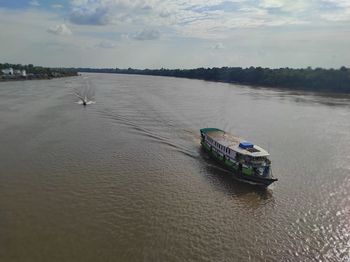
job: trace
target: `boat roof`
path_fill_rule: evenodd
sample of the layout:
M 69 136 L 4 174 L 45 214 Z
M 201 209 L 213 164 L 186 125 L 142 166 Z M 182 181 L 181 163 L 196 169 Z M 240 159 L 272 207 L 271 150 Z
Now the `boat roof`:
M 258 145 L 252 144 L 253 146 L 248 148 L 244 148 L 240 147 L 240 144 L 250 144 L 250 143 L 243 139 L 239 137 L 233 135 L 222 130 L 215 128 L 205 128 L 200 130 L 202 134 L 203 133 L 204 133 L 211 138 L 220 144 L 231 149 L 232 150 L 243 155 L 246 155 L 254 157 L 264 157 L 269 156 L 269 153 Z

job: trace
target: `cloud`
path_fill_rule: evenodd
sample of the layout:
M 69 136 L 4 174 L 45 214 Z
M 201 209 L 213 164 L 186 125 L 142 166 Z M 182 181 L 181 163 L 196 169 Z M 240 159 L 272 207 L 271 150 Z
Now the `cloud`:
M 298 25 L 310 22 L 314 13 L 315 1 L 305 0 L 217 0 L 135 0 L 131 1 L 125 0 L 71 0 L 70 5 L 71 10 L 69 16 L 70 22 L 81 25 L 98 25 L 102 26 L 113 25 L 125 28 L 129 26 L 133 28 L 143 26 L 150 28 L 156 27 L 163 28 L 180 36 L 217 39 L 219 37 L 225 38 L 225 36 L 230 30 L 234 29 L 266 27 L 278 27 L 286 25 Z M 347 0 L 321 0 L 324 1 L 331 1 L 333 5 L 345 2 Z M 139 37 L 135 36 L 134 38 L 140 40 L 144 38 L 142 33 Z M 318 20 L 320 16 L 314 15 Z
M 18 8 L 0 7 L 0 23 L 7 26 L 0 27 L 1 45 L 0 56 L 3 60 L 52 65 L 102 66 L 115 66 L 115 56 L 120 67 L 155 67 L 159 66 L 172 67 L 228 66 L 241 66 L 260 65 L 277 67 L 282 66 L 302 66 L 306 65 L 331 67 L 348 66 L 350 59 L 350 37 L 347 33 L 350 23 L 350 0 L 305 0 L 301 1 L 233 0 L 89 0 L 42 1 L 38 0 L 41 4 L 41 8 Z M 55 3 L 64 5 L 60 11 L 52 8 Z M 56 35 L 71 35 L 74 28 L 74 34 L 69 37 L 52 37 Z M 136 41 L 136 40 L 159 39 L 163 41 Z M 85 26 L 72 26 L 73 21 Z M 10 5 L 13 1 L 4 1 Z
M 350 21 L 350 1 L 344 0 L 324 0 L 324 4 L 328 4 L 328 10 L 320 15 L 320 17 L 328 21 L 333 22 L 341 22 Z
M 132 19 L 136 19 L 142 16 L 146 16 L 152 12 L 153 8 L 152 2 L 151 0 L 149 4 L 147 0 L 136 0 L 132 1 L 122 0 L 71 0 L 71 6 L 70 21 L 77 24 L 84 25 L 104 25 L 116 23 L 122 21 L 126 21 Z M 152 1 L 156 3 L 157 0 Z
M 95 46 L 95 47 L 108 49 L 112 49 L 117 47 L 117 44 L 113 42 L 104 40 L 105 41 L 102 41 L 96 45 Z
M 60 9 L 63 8 L 63 5 L 59 4 L 52 4 L 51 7 L 56 9 Z
M 40 6 L 40 3 L 36 0 L 31 0 L 29 3 L 29 5 L 34 6 Z
M 350 7 L 350 2 L 347 0 L 323 0 L 324 3 L 332 4 L 339 7 L 343 8 L 344 7 Z
M 73 9 L 73 10 L 70 15 L 70 21 L 73 23 L 81 25 L 105 25 L 110 23 L 112 18 L 107 7 L 100 7 L 96 8 L 87 8 Z
M 61 25 L 57 25 L 48 29 L 47 32 L 57 35 L 67 36 L 68 35 L 72 35 L 72 31 L 64 24 L 59 24 Z
M 141 31 L 140 31 L 135 34 L 134 34 L 131 36 L 133 39 L 142 41 L 145 40 L 152 40 L 159 39 L 160 37 L 160 32 L 158 30 L 152 29 L 145 29 Z
M 211 46 L 211 49 L 217 50 L 224 49 L 225 48 L 223 44 L 220 42 L 218 42 L 214 44 Z
M 281 11 L 288 12 L 301 12 L 309 9 L 313 5 L 312 1 L 306 0 L 292 0 L 294 1 L 286 0 L 261 0 L 260 2 L 260 6 L 264 8 L 271 9 L 280 9 Z
M 348 12 L 334 12 L 326 14 L 321 15 L 321 17 L 328 21 L 333 22 L 341 22 L 350 21 L 350 10 L 346 11 Z

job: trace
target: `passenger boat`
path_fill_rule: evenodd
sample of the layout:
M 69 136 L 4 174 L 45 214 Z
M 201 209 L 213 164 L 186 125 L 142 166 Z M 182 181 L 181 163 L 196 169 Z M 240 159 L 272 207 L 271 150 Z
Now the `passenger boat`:
M 217 128 L 205 128 L 200 130 L 201 136 L 201 144 L 205 150 L 209 152 L 214 158 L 220 161 L 223 165 L 229 169 L 236 178 L 259 185 L 266 186 L 266 187 L 279 179 L 273 177 L 271 169 L 271 162 L 269 159 L 269 152 L 258 146 Z

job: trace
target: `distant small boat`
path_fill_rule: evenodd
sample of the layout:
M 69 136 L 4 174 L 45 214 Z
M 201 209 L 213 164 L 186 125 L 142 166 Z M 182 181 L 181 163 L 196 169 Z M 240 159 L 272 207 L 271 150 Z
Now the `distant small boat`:
M 238 179 L 262 186 L 268 186 L 279 179 L 273 178 L 271 167 L 271 162 L 268 158 L 269 154 L 267 151 L 260 147 L 217 128 L 206 128 L 200 129 L 201 137 L 201 144 L 205 150 L 209 152 L 211 156 L 218 160 L 227 168 L 232 171 L 232 174 Z

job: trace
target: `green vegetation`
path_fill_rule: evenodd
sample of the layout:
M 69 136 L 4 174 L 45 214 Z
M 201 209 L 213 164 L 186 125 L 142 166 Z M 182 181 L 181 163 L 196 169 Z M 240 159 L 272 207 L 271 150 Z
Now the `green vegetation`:
M 15 70 L 25 70 L 27 75 L 26 77 L 21 77 L 21 79 L 25 78 L 26 79 L 46 79 L 58 77 L 73 76 L 77 75 L 77 74 L 76 70 L 61 68 L 51 68 L 39 66 L 35 66 L 31 64 L 26 65 L 18 64 L 0 63 L 0 73 L 2 69 L 14 68 L 12 69 Z M 17 79 L 20 77 L 12 77 L 4 78 L 4 75 L 3 78 L 6 80 Z
M 0 70 L 11 67 L 15 70 L 26 70 L 27 74 L 29 78 L 46 78 L 70 76 L 77 75 L 78 72 L 116 73 L 121 74 L 131 74 L 148 75 L 176 77 L 233 83 L 248 85 L 278 88 L 284 88 L 292 90 L 301 90 L 317 92 L 350 93 L 350 69 L 345 67 L 337 69 L 327 69 L 317 68 L 313 69 L 309 67 L 305 69 L 300 69 L 284 68 L 274 69 L 258 67 L 251 67 L 247 68 L 235 67 L 184 69 L 134 69 L 130 68 L 126 69 L 100 68 L 101 69 L 91 68 L 48 68 L 40 66 L 0 63 Z
M 327 69 L 317 68 L 313 69 L 309 67 L 305 69 L 301 69 L 283 68 L 275 69 L 256 67 L 243 68 L 239 67 L 223 67 L 219 68 L 216 67 L 212 68 L 182 69 L 134 69 L 130 68 L 126 69 L 118 69 L 104 68 L 100 69 L 86 68 L 76 68 L 80 72 L 114 73 L 125 74 L 133 74 L 146 75 L 165 76 L 198 79 L 210 81 L 218 81 L 222 82 L 276 88 L 283 88 L 293 90 L 300 90 L 318 92 L 350 93 L 350 69 L 345 67 L 337 69 Z
M 181 77 L 195 79 L 199 79 L 211 81 L 218 81 L 222 82 L 244 84 L 258 86 L 282 88 L 286 88 L 294 90 L 300 90 L 324 92 L 350 93 L 350 69 L 343 67 L 339 69 L 324 69 L 318 68 L 314 69 L 310 68 L 302 69 L 297 69 L 285 68 L 275 69 L 256 67 L 243 68 L 237 67 L 223 67 L 221 68 L 207 68 L 187 69 L 183 70 L 177 69 L 159 69 L 153 70 L 147 69 L 143 70 L 133 69 L 116 69 L 114 72 L 124 74 L 132 74 L 153 75 L 162 76 Z

